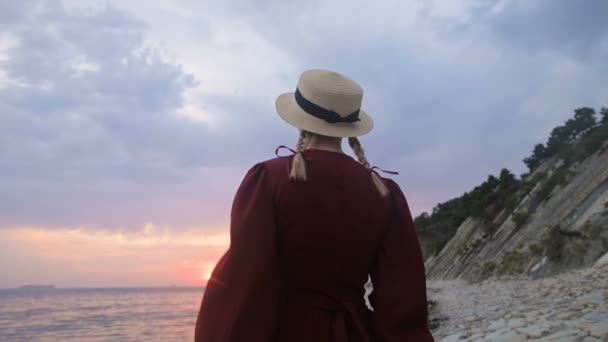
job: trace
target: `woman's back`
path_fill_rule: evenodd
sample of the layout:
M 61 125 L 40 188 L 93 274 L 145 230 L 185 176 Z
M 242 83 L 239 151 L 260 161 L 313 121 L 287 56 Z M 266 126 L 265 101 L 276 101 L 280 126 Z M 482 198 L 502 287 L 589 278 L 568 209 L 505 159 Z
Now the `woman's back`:
M 370 117 L 360 109 L 362 90 L 356 83 L 334 72 L 315 70 L 303 74 L 295 93 L 281 95 L 277 101 L 277 111 L 288 122 L 302 130 L 294 155 L 276 158 L 257 164 L 249 170 L 236 194 L 231 212 L 230 247 L 215 267 L 204 294 L 196 325 L 195 338 L 197 342 L 228 341 L 332 342 L 403 341 L 434 341 L 428 327 L 426 290 L 424 265 L 411 214 L 405 197 L 398 185 L 389 179 L 383 179 L 371 168 L 356 136 L 368 133 L 373 125 Z M 358 161 L 341 152 L 341 137 L 348 137 Z M 369 298 L 373 312 L 366 307 L 364 300 L 364 285 L 370 277 L 374 288 Z M 321 103 L 341 112 L 321 107 Z
M 369 170 L 346 154 L 321 150 L 307 150 L 303 153 L 307 163 L 308 178 L 306 182 L 292 182 L 288 179 L 286 170 L 292 158 L 279 158 L 266 163 L 274 183 L 276 196 L 278 249 L 287 282 L 303 286 L 323 286 L 341 288 L 361 288 L 367 282 L 371 263 L 388 223 L 391 202 L 388 197 L 381 197 L 370 182 Z
M 306 182 L 291 182 L 287 176 L 286 167 L 291 163 L 291 158 L 280 158 L 266 163 L 275 182 L 277 213 L 277 237 L 280 262 L 284 277 L 284 306 L 279 331 L 280 341 L 317 341 L 348 340 L 340 337 L 352 332 L 352 341 L 362 340 L 359 335 L 372 336 L 370 316 L 363 299 L 364 285 L 367 281 L 378 248 L 388 225 L 391 203 L 387 197 L 382 197 L 370 181 L 369 170 L 346 154 L 321 150 L 306 150 L 303 154 L 306 161 L 308 177 Z

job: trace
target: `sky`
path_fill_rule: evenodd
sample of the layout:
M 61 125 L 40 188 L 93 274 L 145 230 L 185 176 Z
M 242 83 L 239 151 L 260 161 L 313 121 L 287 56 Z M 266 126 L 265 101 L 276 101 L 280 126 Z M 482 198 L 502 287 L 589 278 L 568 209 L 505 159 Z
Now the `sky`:
M 0 288 L 36 283 L 52 283 L 62 287 L 201 285 L 228 245 L 229 214 L 232 198 L 246 171 L 257 162 L 273 158 L 276 145 L 295 145 L 298 131 L 280 120 L 273 107 L 277 95 L 294 90 L 300 73 L 309 68 L 333 69 L 354 79 L 365 89 L 363 107 L 375 120 L 375 129 L 361 139 L 371 163 L 382 168 L 401 172 L 393 178 L 401 185 L 415 216 L 439 203 L 462 194 L 505 167 L 519 175 L 527 171 L 521 160 L 530 154 L 534 144 L 545 141 L 551 129 L 572 116 L 573 108 L 608 106 L 608 2 L 602 0 L 574 1 L 560 0 L 462 0 L 208 1 L 180 0 L 153 2 L 141 0 L 26 0 L 0 2 Z

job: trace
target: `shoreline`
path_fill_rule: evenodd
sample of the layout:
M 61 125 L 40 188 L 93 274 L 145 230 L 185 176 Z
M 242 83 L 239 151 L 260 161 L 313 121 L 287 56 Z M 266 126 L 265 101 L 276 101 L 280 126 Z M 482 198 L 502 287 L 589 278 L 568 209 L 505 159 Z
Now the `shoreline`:
M 469 284 L 460 280 L 438 281 L 428 280 L 429 296 L 430 302 L 436 302 L 430 311 L 430 323 L 435 325 L 433 335 L 438 342 L 467 341 L 515 341 L 538 340 L 579 341 L 591 342 L 608 340 L 608 270 L 608 264 L 568 272 L 551 277 L 538 279 L 502 280 L 491 279 L 480 283 Z

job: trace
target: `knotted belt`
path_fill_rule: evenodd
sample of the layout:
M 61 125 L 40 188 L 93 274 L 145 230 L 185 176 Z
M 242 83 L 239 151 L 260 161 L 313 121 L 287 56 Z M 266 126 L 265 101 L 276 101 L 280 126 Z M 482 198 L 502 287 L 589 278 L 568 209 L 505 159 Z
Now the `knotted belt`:
M 355 340 L 362 342 L 372 342 L 368 327 L 364 319 L 366 312 L 363 296 L 363 292 L 346 296 L 343 294 L 334 293 L 328 290 L 312 289 L 304 289 L 298 288 L 289 291 L 289 297 L 291 301 L 295 301 L 298 305 L 315 308 L 321 311 L 328 312 L 332 315 L 332 320 L 330 324 L 330 333 L 333 341 L 352 341 L 351 337 L 356 336 Z

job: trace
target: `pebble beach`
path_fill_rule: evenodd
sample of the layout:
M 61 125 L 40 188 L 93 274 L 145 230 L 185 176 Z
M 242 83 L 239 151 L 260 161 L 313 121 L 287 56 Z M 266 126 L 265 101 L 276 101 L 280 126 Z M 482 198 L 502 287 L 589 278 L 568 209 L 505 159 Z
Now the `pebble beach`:
M 520 279 L 504 280 L 492 279 L 476 284 L 469 284 L 461 280 L 445 281 L 429 281 L 429 298 L 435 303 L 431 317 L 435 326 L 433 333 L 437 341 L 445 342 L 462 341 L 576 341 L 593 342 L 608 341 L 608 263 L 593 267 L 561 274 L 550 278 L 536 279 Z

